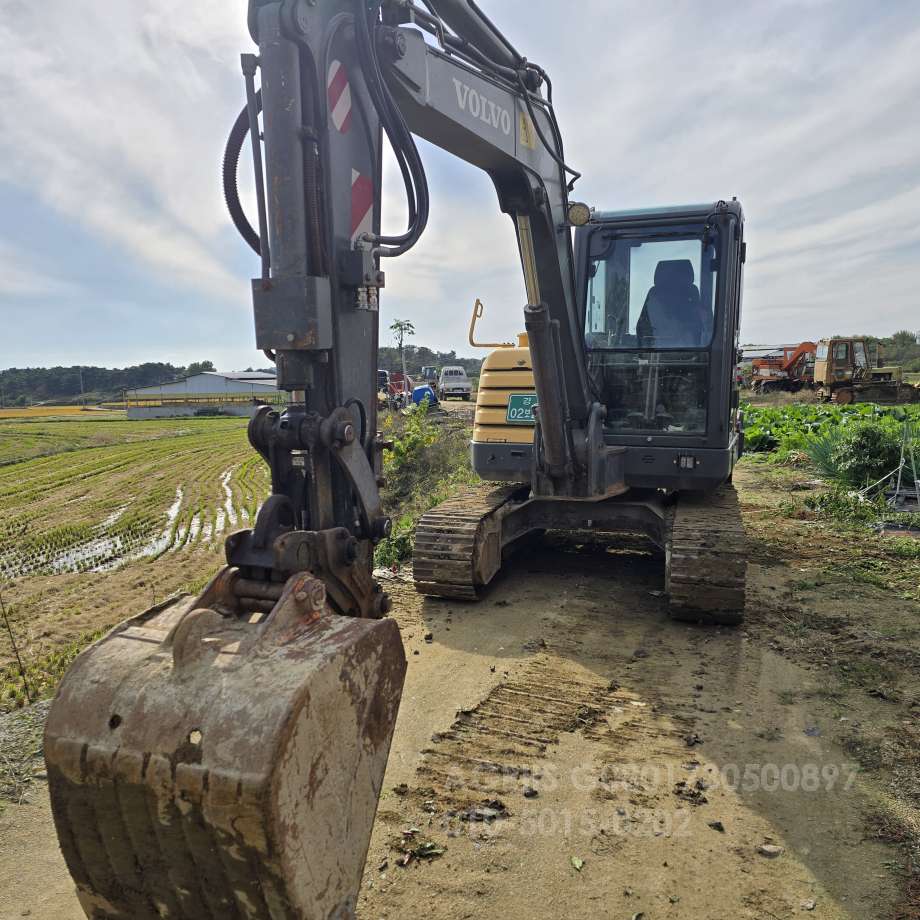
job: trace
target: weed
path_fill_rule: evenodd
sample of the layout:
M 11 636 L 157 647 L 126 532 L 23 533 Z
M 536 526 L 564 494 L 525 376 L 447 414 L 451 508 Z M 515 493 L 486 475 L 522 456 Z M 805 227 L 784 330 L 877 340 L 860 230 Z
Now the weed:
M 393 448 L 385 458 L 384 472 L 386 483 L 382 496 L 384 508 L 394 519 L 393 534 L 376 547 L 375 565 L 391 567 L 408 559 L 412 553 L 416 523 L 419 517 L 454 494 L 457 490 L 476 482 L 477 478 L 470 468 L 468 454 L 469 430 L 436 423 L 424 406 L 406 414 L 388 415 L 383 424 L 383 433 L 392 439 Z
M 850 578 L 853 582 L 867 585 L 883 589 L 888 588 L 888 581 L 884 576 L 874 571 L 861 569 L 857 567 L 849 571 Z
M 892 430 L 875 421 L 865 421 L 851 426 L 832 429 L 825 434 L 810 440 L 808 447 L 809 455 L 822 474 L 829 478 L 854 488 L 864 488 L 878 481 L 898 467 L 901 454 L 901 441 L 900 432 Z
M 824 586 L 828 583 L 823 579 L 802 579 L 794 582 L 790 585 L 791 589 L 795 592 L 801 592 L 810 591 Z
M 840 738 L 840 743 L 845 752 L 850 756 L 865 770 L 869 772 L 879 771 L 884 763 L 884 757 L 880 742 L 876 739 L 867 737 L 854 728 Z
M 842 707 L 845 701 L 845 695 L 842 689 L 835 684 L 829 683 L 817 687 L 810 696 L 834 705 L 838 707 Z
M 804 500 L 805 507 L 820 517 L 827 517 L 842 523 L 854 525 L 865 525 L 876 521 L 887 511 L 883 499 L 869 499 L 836 485 L 815 495 L 807 496 Z
M 75 659 L 83 650 L 103 636 L 109 630 L 103 629 L 97 631 L 83 634 L 75 640 L 26 665 L 26 676 L 34 698 L 39 699 L 50 696 L 65 673 Z M 0 708 L 6 709 L 23 707 L 28 701 L 22 679 L 13 668 L 1 668 L 0 673 Z
M 846 682 L 864 689 L 872 690 L 891 683 L 894 675 L 889 667 L 868 657 L 853 657 L 837 666 L 841 678 Z
M 908 537 L 895 537 L 884 540 L 882 544 L 882 548 L 886 555 L 897 559 L 914 560 L 920 560 L 920 540 L 915 539 Z
M 784 517 L 795 520 L 799 520 L 810 516 L 807 509 L 798 501 L 794 499 L 785 499 L 780 502 L 778 509 L 779 513 Z

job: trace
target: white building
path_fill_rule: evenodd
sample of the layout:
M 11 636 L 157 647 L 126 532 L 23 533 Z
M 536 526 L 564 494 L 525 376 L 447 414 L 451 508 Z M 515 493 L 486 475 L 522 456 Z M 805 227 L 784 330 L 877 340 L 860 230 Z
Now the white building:
M 127 390 L 125 400 L 128 418 L 134 420 L 214 414 L 248 416 L 257 403 L 278 403 L 280 396 L 274 375 L 258 372 L 227 373 L 203 372 L 177 381 Z

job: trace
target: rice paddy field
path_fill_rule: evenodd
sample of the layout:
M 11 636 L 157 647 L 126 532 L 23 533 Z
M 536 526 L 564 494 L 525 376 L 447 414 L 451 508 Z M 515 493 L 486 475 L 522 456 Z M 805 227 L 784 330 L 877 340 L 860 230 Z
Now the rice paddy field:
M 27 670 L 29 690 L 35 697 L 52 686 L 78 651 L 91 639 L 121 620 L 175 593 L 198 590 L 222 564 L 223 538 L 231 531 L 248 525 L 268 490 L 268 469 L 247 443 L 245 419 L 217 418 L 130 422 L 117 415 L 80 415 L 0 419 L 0 593 L 13 638 L 0 622 L 0 710 L 20 706 L 28 694 L 15 659 L 13 640 Z
M 43 405 L 24 408 L 16 408 L 0 407 L 0 419 L 24 419 L 70 417 L 104 417 L 109 418 L 124 417 L 121 410 L 106 410 L 95 408 L 84 409 L 80 406 L 49 406 Z

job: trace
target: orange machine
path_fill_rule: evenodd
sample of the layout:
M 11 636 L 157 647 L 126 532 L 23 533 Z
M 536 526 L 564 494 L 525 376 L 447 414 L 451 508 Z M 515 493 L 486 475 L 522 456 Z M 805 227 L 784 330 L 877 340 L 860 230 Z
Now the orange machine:
M 796 392 L 807 386 L 811 386 L 814 378 L 814 369 L 816 344 L 812 342 L 803 342 L 797 345 L 778 346 L 775 354 L 753 359 L 753 371 L 751 387 L 755 392 L 764 393 L 778 390 Z

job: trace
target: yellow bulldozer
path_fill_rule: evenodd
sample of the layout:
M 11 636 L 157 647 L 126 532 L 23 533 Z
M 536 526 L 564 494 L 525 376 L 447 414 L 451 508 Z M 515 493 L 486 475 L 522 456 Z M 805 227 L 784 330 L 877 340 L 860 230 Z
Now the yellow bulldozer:
M 902 367 L 883 365 L 880 346 L 873 363 L 867 341 L 862 338 L 830 338 L 821 340 L 817 345 L 814 369 L 814 386 L 819 399 L 843 405 L 862 402 L 885 404 L 907 404 L 920 402 L 920 387 L 906 383 L 903 379 Z

